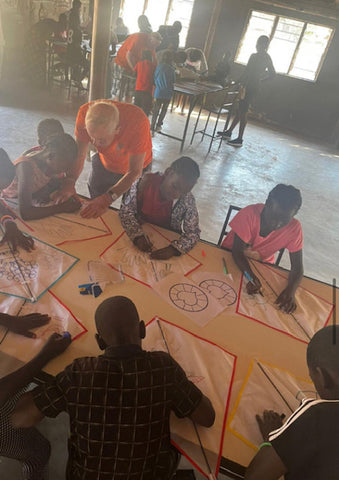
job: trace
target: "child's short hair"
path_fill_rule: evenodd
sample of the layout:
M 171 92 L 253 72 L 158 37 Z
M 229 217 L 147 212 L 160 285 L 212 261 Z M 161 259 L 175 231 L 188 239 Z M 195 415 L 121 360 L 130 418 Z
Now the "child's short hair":
M 339 337 L 339 325 L 334 325 L 332 326 L 328 326 L 317 331 L 311 340 L 307 348 L 307 364 L 309 368 L 314 369 L 317 367 L 323 368 L 327 370 L 333 371 L 339 374 L 339 345 L 338 340 L 334 342 L 334 336 L 337 340 Z
M 192 181 L 196 182 L 200 176 L 200 170 L 198 164 L 191 158 L 186 156 L 182 156 L 176 160 L 171 164 L 169 168 L 174 171 L 179 175 L 184 177 L 185 180 Z
M 302 204 L 302 199 L 300 191 L 293 186 L 292 185 L 278 184 L 271 190 L 268 196 L 267 201 L 273 200 L 284 210 L 290 210 L 294 209 L 297 211 L 299 210 Z
M 152 62 L 153 58 L 152 57 L 152 52 L 149 50 L 143 50 L 142 53 L 142 60 L 147 60 Z
M 193 48 L 188 51 L 188 57 L 189 61 L 196 62 L 200 60 L 202 60 L 203 56 L 202 51 L 198 49 L 194 48 Z
M 39 123 L 37 127 L 38 141 L 41 146 L 45 145 L 47 140 L 52 136 L 60 135 L 64 134 L 64 130 L 60 121 L 56 119 L 52 118 L 48 118 L 41 121 Z
M 71 166 L 76 163 L 78 153 L 78 149 L 77 144 L 71 135 L 67 134 L 60 135 L 49 137 L 49 138 L 44 146 L 47 150 L 55 153 L 59 157 L 63 159 L 63 161 Z
M 172 64 L 174 57 L 174 55 L 172 51 L 168 50 L 164 50 L 161 57 L 161 62 L 163 63 Z
M 185 63 L 185 62 L 187 59 L 187 54 L 184 50 L 180 50 L 174 53 L 174 62 L 179 65 Z

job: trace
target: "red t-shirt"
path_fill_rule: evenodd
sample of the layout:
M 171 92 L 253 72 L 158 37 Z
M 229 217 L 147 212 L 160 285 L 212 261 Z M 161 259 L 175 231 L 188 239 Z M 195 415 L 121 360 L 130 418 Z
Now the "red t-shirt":
M 136 33 L 129 36 L 123 43 L 118 51 L 115 62 L 120 66 L 131 73 L 133 73 L 126 59 L 127 52 L 130 52 L 134 60 L 135 64 L 142 60 L 142 54 L 143 50 L 151 50 L 153 58 L 154 63 L 156 66 L 156 56 L 155 51 L 150 45 L 150 38 L 149 34 L 145 33 Z
M 138 202 L 140 205 L 141 215 L 144 221 L 161 226 L 169 228 L 170 225 L 173 202 L 172 200 L 162 200 L 160 196 L 160 187 L 164 177 L 159 174 L 153 174 L 149 173 L 147 176 L 147 184 L 140 197 L 138 194 Z
M 301 250 L 303 246 L 303 237 L 302 228 L 300 222 L 294 218 L 285 226 L 280 229 L 274 231 L 265 237 L 260 237 L 260 216 L 265 204 L 254 204 L 243 208 L 233 219 L 229 224 L 232 229 L 227 235 L 221 246 L 232 250 L 235 233 L 244 242 L 250 247 L 245 252 L 248 256 L 270 263 L 274 263 L 275 259 L 274 254 L 282 248 L 286 248 L 291 253 Z
M 126 174 L 129 169 L 129 159 L 131 155 L 136 155 L 145 153 L 144 164 L 144 169 L 152 160 L 152 144 L 149 120 L 141 109 L 131 104 L 112 101 L 108 101 L 115 105 L 119 111 L 119 132 L 114 138 L 112 143 L 107 147 L 103 148 L 97 147 L 101 162 L 106 169 L 115 173 Z M 78 113 L 75 128 L 75 135 L 76 139 L 86 143 L 91 141 L 87 132 L 85 124 L 85 119 L 89 106 L 92 102 L 81 105 Z
M 135 91 L 143 91 L 151 93 L 153 88 L 154 76 L 155 65 L 148 60 L 143 60 L 138 62 L 134 68 L 134 70 L 137 74 L 136 84 Z

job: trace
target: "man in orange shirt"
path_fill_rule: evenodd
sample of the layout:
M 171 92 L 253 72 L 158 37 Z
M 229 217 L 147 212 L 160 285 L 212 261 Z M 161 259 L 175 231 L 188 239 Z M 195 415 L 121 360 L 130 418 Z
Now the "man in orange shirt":
M 129 36 L 124 42 L 120 48 L 115 59 L 115 63 L 119 66 L 121 70 L 120 74 L 124 75 L 120 87 L 119 99 L 123 99 L 124 96 L 126 102 L 131 102 L 135 89 L 135 75 L 134 68 L 138 62 L 142 60 L 142 52 L 149 49 L 152 53 L 154 67 L 157 65 L 155 49 L 162 43 L 162 36 L 157 32 L 152 33 L 136 33 Z
M 82 209 L 81 215 L 86 218 L 96 218 L 106 211 L 109 205 L 129 189 L 134 181 L 142 175 L 144 169 L 150 165 L 152 160 L 152 146 L 149 121 L 143 111 L 134 105 L 107 100 L 99 100 L 81 105 L 76 119 L 75 136 L 78 147 L 78 157 L 76 167 L 70 174 L 59 201 L 65 197 L 75 194 L 74 185 L 82 170 L 90 142 L 98 151 L 92 158 L 92 169 L 88 184 L 90 195 L 93 200 L 88 203 L 86 207 Z
M 132 74 L 134 73 L 134 68 L 137 62 L 142 60 L 142 54 L 143 50 L 151 50 L 153 58 L 154 63 L 156 64 L 156 57 L 155 50 L 161 43 L 162 39 L 161 35 L 157 32 L 149 33 L 136 33 L 131 35 L 124 41 L 117 54 L 115 62 L 121 67 L 127 71 L 127 73 Z

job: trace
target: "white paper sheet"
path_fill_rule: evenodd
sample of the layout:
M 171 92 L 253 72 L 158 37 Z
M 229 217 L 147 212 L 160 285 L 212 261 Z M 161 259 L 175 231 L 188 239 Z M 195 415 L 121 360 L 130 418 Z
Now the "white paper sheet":
M 193 282 L 187 278 L 177 274 L 172 274 L 157 282 L 152 283 L 152 287 L 157 294 L 167 302 L 200 326 L 204 326 L 220 313 L 224 310 L 224 306 L 213 296 Z
M 231 274 L 226 275 L 218 272 L 207 272 L 198 270 L 198 271 L 193 273 L 190 277 L 199 287 L 210 294 L 214 297 L 226 308 L 236 304 L 237 298 L 237 294 L 235 289 L 233 279 Z

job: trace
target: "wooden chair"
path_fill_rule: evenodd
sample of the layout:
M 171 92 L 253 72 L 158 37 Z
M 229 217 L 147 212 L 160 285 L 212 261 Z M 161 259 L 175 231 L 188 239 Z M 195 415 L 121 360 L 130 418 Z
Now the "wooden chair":
M 241 207 L 230 205 L 223 225 L 217 245 L 220 247 L 224 239 L 228 232 L 227 231 L 227 227 L 231 218 L 232 213 L 233 211 L 237 211 L 237 212 L 241 210 Z M 275 262 L 275 265 L 279 265 L 283 255 L 285 248 L 281 248 L 279 251 L 277 258 Z

